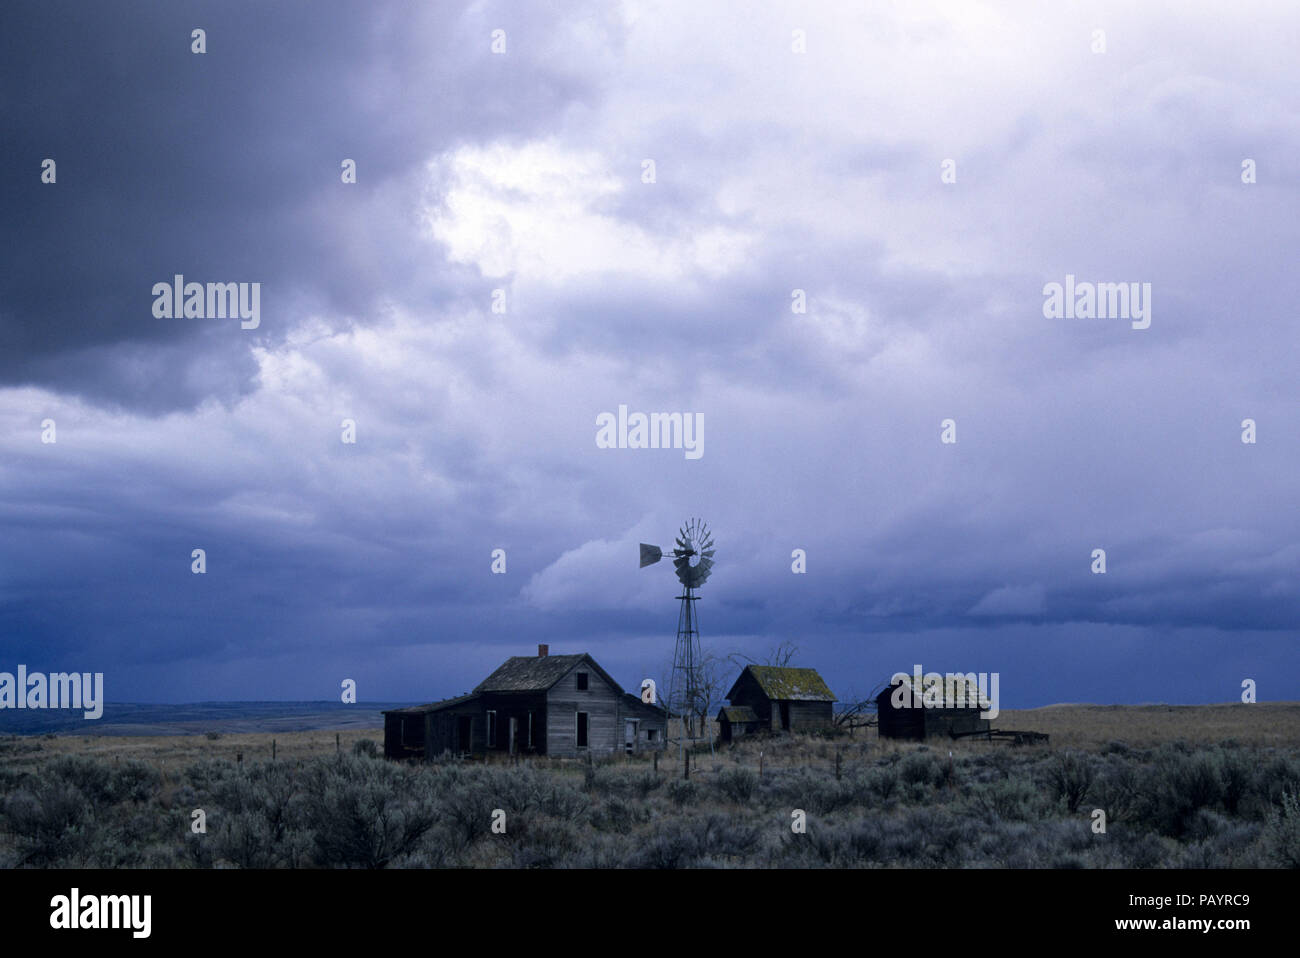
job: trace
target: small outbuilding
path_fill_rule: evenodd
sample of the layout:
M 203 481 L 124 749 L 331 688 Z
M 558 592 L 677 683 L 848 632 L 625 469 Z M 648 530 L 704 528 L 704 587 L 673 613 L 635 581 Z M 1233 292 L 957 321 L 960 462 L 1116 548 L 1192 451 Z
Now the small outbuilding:
M 833 705 L 836 698 L 815 669 L 805 668 L 750 665 L 744 669 L 726 696 L 733 708 L 749 709 L 755 717 L 754 730 L 789 731 L 809 731 L 833 725 Z
M 760 726 L 760 720 L 752 708 L 744 706 L 725 706 L 720 709 L 717 718 L 719 726 L 719 737 L 722 742 L 730 742 L 735 739 L 758 730 Z
M 980 690 L 973 674 L 948 674 L 944 676 L 934 673 L 919 680 L 915 675 L 895 675 L 896 681 L 877 695 L 878 730 L 881 737 L 919 740 L 936 736 L 950 737 L 955 734 L 990 731 L 990 720 L 981 717 L 981 712 L 989 711 L 990 703 Z

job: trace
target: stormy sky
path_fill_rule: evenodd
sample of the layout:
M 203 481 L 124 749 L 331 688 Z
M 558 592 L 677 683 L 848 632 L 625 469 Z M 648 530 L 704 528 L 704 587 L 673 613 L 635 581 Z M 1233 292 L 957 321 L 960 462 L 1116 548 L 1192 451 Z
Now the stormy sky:
M 1300 15 L 1290 4 L 796 3 L 21 2 L 0 8 L 3 258 L 0 274 L 0 669 L 103 671 L 109 701 L 332 699 L 350 677 L 363 701 L 431 700 L 467 691 L 510 654 L 589 651 L 628 689 L 664 671 L 678 619 L 671 566 L 636 567 L 638 541 L 668 545 L 687 516 L 706 517 L 717 537 L 717 565 L 698 602 L 705 648 L 757 658 L 788 641 L 843 700 L 866 694 L 898 670 L 998 671 L 1003 708 L 1063 702 L 1235 702 L 1249 677 L 1263 700 L 1300 699 L 1297 302 L 1300 298 L 1300 70 L 1293 55 Z M 179 274 L 188 282 L 260 283 L 260 320 L 155 317 L 152 287 Z M 619 409 L 703 416 L 703 451 L 598 448 L 596 417 Z M 1046 318 L 1044 284 L 1150 283 L 1150 328 L 1119 318 Z

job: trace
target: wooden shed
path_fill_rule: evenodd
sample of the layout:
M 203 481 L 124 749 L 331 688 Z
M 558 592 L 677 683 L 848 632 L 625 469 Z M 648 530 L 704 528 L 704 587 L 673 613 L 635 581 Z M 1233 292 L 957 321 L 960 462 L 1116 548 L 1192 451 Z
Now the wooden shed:
M 835 696 L 815 669 L 751 665 L 744 669 L 726 696 L 732 707 L 749 708 L 756 717 L 758 730 L 804 731 L 828 727 L 833 724 L 833 706 Z
M 896 676 L 897 681 L 876 696 L 879 735 L 884 738 L 921 739 L 936 736 L 948 737 L 955 733 L 989 731 L 990 721 L 981 717 L 981 711 L 989 711 L 989 703 L 971 678 L 961 674 L 935 675 L 918 682 L 914 675 Z
M 759 718 L 752 708 L 745 706 L 725 706 L 720 709 L 717 718 L 719 726 L 719 736 L 722 742 L 730 742 L 735 739 L 758 730 L 760 726 Z
M 385 712 L 385 756 L 391 758 L 431 758 L 447 752 L 459 755 L 494 753 L 570 756 L 663 748 L 666 734 L 666 711 L 625 692 L 587 653 L 549 656 L 546 646 L 539 646 L 539 656 L 512 656 L 467 695 L 433 703 Z

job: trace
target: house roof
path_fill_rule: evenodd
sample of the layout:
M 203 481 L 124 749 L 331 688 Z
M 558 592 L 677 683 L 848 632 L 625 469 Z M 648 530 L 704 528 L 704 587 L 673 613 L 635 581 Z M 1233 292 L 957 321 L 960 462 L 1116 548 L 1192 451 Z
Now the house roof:
M 624 694 L 622 687 L 586 653 L 566 655 L 526 656 L 512 656 L 475 688 L 473 692 L 543 692 L 548 690 L 576 666 L 584 662 L 619 693 Z
M 386 710 L 381 714 L 424 714 L 438 711 L 474 700 L 480 696 L 473 693 L 463 695 L 426 704 Z
M 752 708 L 745 706 L 728 706 L 720 709 L 718 716 L 719 721 L 724 719 L 733 724 L 740 724 L 754 722 L 758 722 L 759 718 Z
M 623 692 L 623 698 L 626 706 L 633 708 L 637 708 L 655 713 L 663 717 L 667 717 L 667 710 L 658 704 L 651 704 L 643 702 L 639 695 L 627 692 Z
M 732 700 L 746 673 L 751 675 L 767 698 L 774 701 L 824 701 L 835 702 L 836 698 L 815 669 L 806 668 L 749 665 L 743 671 L 725 697 Z
M 964 675 L 951 673 L 944 675 L 934 673 L 923 677 L 919 687 L 913 674 L 903 674 L 898 682 L 892 683 L 877 698 L 889 699 L 895 691 L 895 685 L 902 684 L 913 690 L 915 695 L 923 697 L 928 689 L 932 699 L 942 696 L 941 702 L 936 703 L 933 707 L 954 708 L 978 708 L 985 711 L 992 707 L 988 695 L 981 695 L 978 685 L 969 681 Z M 938 676 L 939 682 L 931 681 L 927 683 L 926 679 Z

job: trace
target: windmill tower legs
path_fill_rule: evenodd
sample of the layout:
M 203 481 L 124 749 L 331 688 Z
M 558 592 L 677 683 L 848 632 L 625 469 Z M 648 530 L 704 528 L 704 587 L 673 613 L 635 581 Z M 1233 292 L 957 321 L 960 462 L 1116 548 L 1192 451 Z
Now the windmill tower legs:
M 670 711 L 676 711 L 683 722 L 683 734 L 679 742 L 679 753 L 687 737 L 693 740 L 697 737 L 694 725 L 699 708 L 701 692 L 699 631 L 697 617 L 693 605 L 698 599 L 692 588 L 685 588 L 685 594 L 677 597 L 681 603 L 668 700 Z

